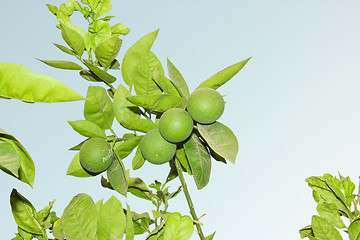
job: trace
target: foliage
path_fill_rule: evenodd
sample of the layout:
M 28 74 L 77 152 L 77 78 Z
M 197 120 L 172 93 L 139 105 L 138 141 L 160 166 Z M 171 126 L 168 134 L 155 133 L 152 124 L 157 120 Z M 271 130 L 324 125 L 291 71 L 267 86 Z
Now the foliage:
M 205 238 L 182 173 L 192 175 L 198 189 L 204 188 L 209 182 L 213 160 L 224 163 L 235 163 L 238 147 L 237 138 L 230 128 L 217 121 L 206 124 L 197 123 L 189 117 L 188 132 L 176 143 L 170 157 L 166 162 L 169 167 L 169 174 L 164 184 L 157 180 L 147 185 L 141 178 L 133 176 L 137 169 L 142 167 L 147 158 L 140 147 L 148 132 L 158 131 L 161 115 L 171 109 L 176 108 L 186 112 L 188 99 L 191 95 L 188 85 L 180 72 L 171 61 L 167 58 L 167 77 L 162 64 L 151 48 L 158 34 L 159 30 L 148 33 L 131 46 L 126 52 L 121 64 L 117 59 L 122 43 L 122 39 L 131 30 L 121 23 L 110 24 L 112 16 L 105 16 L 111 9 L 110 0 L 83 0 L 63 3 L 59 7 L 47 4 L 49 11 L 57 17 L 57 25 L 65 44 L 54 44 L 56 48 L 73 57 L 77 62 L 58 60 L 38 60 L 51 67 L 67 70 L 78 71 L 80 76 L 87 81 L 102 84 L 106 87 L 89 85 L 86 98 L 82 97 L 69 87 L 50 77 L 32 73 L 27 67 L 12 63 L 0 63 L 0 97 L 17 99 L 27 102 L 59 102 L 84 100 L 84 119 L 67 121 L 73 130 L 84 137 L 83 141 L 70 149 L 76 152 L 67 170 L 67 175 L 84 178 L 97 175 L 85 170 L 81 164 L 79 151 L 89 138 L 99 138 L 111 145 L 111 153 L 115 156 L 101 177 L 101 186 L 127 197 L 128 193 L 152 203 L 156 209 L 141 214 L 130 210 L 130 205 L 123 205 L 114 195 L 103 204 L 103 200 L 95 202 L 88 194 L 80 193 L 73 198 L 59 218 L 51 211 L 54 201 L 40 211 L 36 210 L 31 202 L 14 189 L 10 197 L 12 211 L 19 230 L 14 239 L 47 239 L 49 230 L 56 239 L 76 240 L 81 239 L 134 239 L 135 235 L 145 234 L 147 240 L 167 239 L 186 240 L 193 236 L 194 224 L 201 239 L 213 239 L 215 232 Z M 34 164 L 29 154 L 15 137 L 0 128 L 0 170 L 32 186 L 35 173 Z M 249 58 L 226 68 L 200 83 L 199 88 L 209 88 L 222 98 L 216 90 L 239 72 L 251 58 Z M 190 209 L 191 216 L 183 216 L 179 213 L 168 212 L 169 200 L 177 196 L 183 190 Z M 80 12 L 88 24 L 88 28 L 84 29 L 72 23 L 71 16 L 75 11 Z M 181 184 L 175 192 L 170 192 L 166 184 L 179 176 Z M 119 137 L 112 127 L 115 121 L 127 132 Z M 122 161 L 132 155 L 132 169 L 126 169 Z M 118 73 L 121 73 L 124 84 L 118 82 Z M 149 146 L 155 148 L 154 142 Z
M 311 224 L 299 230 L 301 238 L 308 238 L 311 240 L 341 240 L 343 239 L 339 231 L 342 230 L 348 234 L 350 240 L 355 240 L 360 239 L 360 220 L 359 203 L 360 189 L 354 194 L 356 187 L 349 177 L 344 177 L 339 173 L 339 177 L 335 177 L 330 174 L 326 174 L 322 176 L 313 176 L 305 179 L 309 186 L 313 191 L 313 198 L 317 203 L 317 207 L 316 209 L 319 215 L 312 215 Z

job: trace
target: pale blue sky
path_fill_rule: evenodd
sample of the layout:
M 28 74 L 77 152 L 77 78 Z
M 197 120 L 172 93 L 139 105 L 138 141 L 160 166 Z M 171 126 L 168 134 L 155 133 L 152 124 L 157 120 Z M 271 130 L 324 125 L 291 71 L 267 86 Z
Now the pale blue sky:
M 117 16 L 111 22 L 121 22 L 130 27 L 131 33 L 126 36 L 118 59 L 122 59 L 126 50 L 142 36 L 159 28 L 160 32 L 152 49 L 165 67 L 167 56 L 182 73 L 192 90 L 203 80 L 220 70 L 243 59 L 254 56 L 247 66 L 227 84 L 219 89 L 220 94 L 226 95 L 226 110 L 220 121 L 232 128 L 239 140 L 240 150 L 235 165 L 214 163 L 209 186 L 198 192 L 191 178 L 187 178 L 198 215 L 207 214 L 201 219 L 207 234 L 217 231 L 215 239 L 246 239 L 250 240 L 277 239 L 300 239 L 298 230 L 310 222 L 316 206 L 305 180 L 308 176 L 339 172 L 357 182 L 360 171 L 360 80 L 360 28 L 359 1 L 314 0 L 236 1 L 232 0 L 216 1 L 211 0 L 185 1 L 146 0 L 128 1 L 113 0 L 111 14 Z M 74 154 L 66 150 L 84 139 L 73 131 L 66 121 L 82 119 L 83 102 L 48 104 L 26 104 L 16 100 L 0 100 L 1 117 L 0 127 L 13 134 L 25 145 L 35 161 L 37 172 L 33 189 L 0 172 L 0 213 L 1 239 L 11 239 L 16 228 L 11 212 L 9 201 L 10 189 L 15 188 L 40 209 L 56 198 L 54 209 L 60 214 L 74 195 L 81 192 L 91 195 L 95 201 L 109 198 L 113 193 L 125 204 L 124 197 L 100 187 L 100 177 L 89 179 L 80 179 L 64 175 Z M 14 0 L 3 2 L 0 28 L 2 33 L 0 61 L 24 64 L 34 72 L 49 75 L 70 86 L 84 96 L 89 83 L 80 78 L 76 72 L 67 72 L 47 67 L 34 58 L 72 60 L 53 46 L 52 42 L 63 44 L 55 19 L 44 5 L 50 1 L 26 1 Z M 167 174 L 167 168 L 146 164 L 144 168 L 133 173 L 149 181 L 156 179 L 163 180 Z M 181 194 L 179 199 L 172 201 L 170 210 L 188 214 L 185 198 Z M 129 197 L 128 201 L 134 210 L 140 212 L 152 209 L 149 203 Z M 55 0 L 50 3 L 58 6 L 63 1 Z M 179 184 L 178 180 L 173 180 L 173 190 Z

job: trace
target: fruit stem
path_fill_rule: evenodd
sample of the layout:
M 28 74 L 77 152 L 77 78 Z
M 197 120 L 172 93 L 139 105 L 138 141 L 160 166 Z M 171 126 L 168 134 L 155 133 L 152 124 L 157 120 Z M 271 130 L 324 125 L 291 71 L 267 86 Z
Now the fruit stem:
M 180 180 L 182 185 L 183 189 L 188 205 L 190 209 L 190 212 L 195 223 L 199 236 L 201 240 L 205 240 L 205 237 L 203 233 L 200 225 L 199 220 L 196 214 L 193 202 L 192 201 L 188 190 L 187 185 L 182 172 L 182 168 L 178 159 L 176 157 L 175 159 L 175 164 L 178 174 Z

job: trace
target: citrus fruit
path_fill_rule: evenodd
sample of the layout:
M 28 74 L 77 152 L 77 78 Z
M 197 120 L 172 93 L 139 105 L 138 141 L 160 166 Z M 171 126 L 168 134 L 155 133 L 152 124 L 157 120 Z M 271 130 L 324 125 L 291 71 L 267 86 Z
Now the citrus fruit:
M 212 88 L 205 87 L 201 88 L 195 90 L 190 96 L 187 102 L 187 110 L 191 117 L 197 122 L 204 124 L 208 124 L 216 121 L 222 115 L 224 110 L 225 104 L 224 100 L 221 94 Z
M 81 164 L 84 169 L 91 173 L 100 173 L 104 171 L 111 165 L 112 161 L 116 158 L 111 146 L 105 139 L 99 138 L 91 138 L 85 142 L 80 149 L 79 158 Z
M 188 138 L 192 132 L 193 128 L 193 120 L 189 114 L 185 110 L 178 108 L 172 108 L 163 113 L 160 118 L 159 123 L 159 131 L 163 138 L 170 142 L 176 143 L 181 142 Z
M 140 143 L 140 149 L 143 156 L 146 160 L 154 164 L 162 164 L 167 162 L 171 160 L 175 154 L 176 150 L 176 144 L 172 143 L 169 142 L 162 137 L 160 133 L 158 128 L 156 128 L 146 133 L 142 139 Z

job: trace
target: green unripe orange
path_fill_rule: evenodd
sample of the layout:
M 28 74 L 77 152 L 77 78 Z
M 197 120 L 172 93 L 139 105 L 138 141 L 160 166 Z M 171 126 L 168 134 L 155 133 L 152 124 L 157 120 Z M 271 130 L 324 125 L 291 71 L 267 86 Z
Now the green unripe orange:
M 106 170 L 116 158 L 115 154 L 112 149 L 111 145 L 104 139 L 100 138 L 91 138 L 85 142 L 82 146 L 79 153 L 79 159 L 81 164 L 84 169 L 91 173 L 96 173 L 94 174 L 100 173 Z
M 140 143 L 140 149 L 143 156 L 146 160 L 154 164 L 163 164 L 169 161 L 174 157 L 176 150 L 176 144 L 171 143 L 165 140 L 161 135 L 158 128 L 156 128 L 146 133 L 142 139 Z
M 201 88 L 195 90 L 190 96 L 187 102 L 187 110 L 191 117 L 197 122 L 204 124 L 209 124 L 214 122 L 220 118 L 224 111 L 225 105 L 224 99 L 221 94 L 212 88 L 205 87 Z
M 178 108 L 172 108 L 163 113 L 160 118 L 159 123 L 159 131 L 163 138 L 170 142 L 175 143 L 181 142 L 187 139 L 191 135 L 193 128 L 193 120 L 189 114 L 185 110 Z

